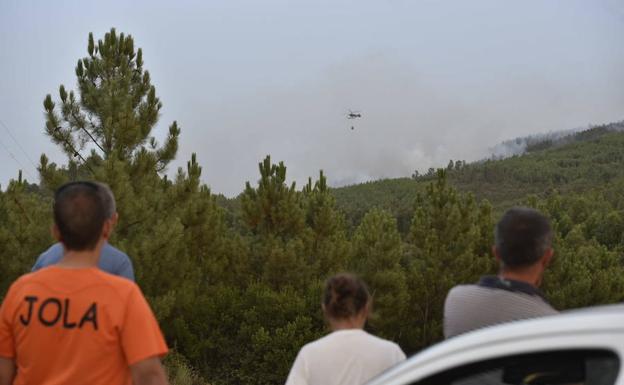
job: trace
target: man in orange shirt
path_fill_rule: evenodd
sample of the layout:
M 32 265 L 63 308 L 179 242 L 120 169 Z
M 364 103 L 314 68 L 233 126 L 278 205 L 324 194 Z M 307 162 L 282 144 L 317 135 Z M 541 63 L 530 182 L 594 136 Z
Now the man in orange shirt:
M 167 385 L 167 380 L 160 359 L 168 350 L 154 315 L 137 285 L 129 280 L 111 275 L 98 269 L 97 264 L 101 249 L 111 233 L 111 224 L 106 219 L 106 208 L 102 188 L 92 182 L 73 182 L 63 186 L 55 192 L 53 234 L 64 245 L 64 257 L 58 264 L 21 277 L 11 285 L 0 310 L 0 385 L 53 384 L 130 385 L 139 384 Z

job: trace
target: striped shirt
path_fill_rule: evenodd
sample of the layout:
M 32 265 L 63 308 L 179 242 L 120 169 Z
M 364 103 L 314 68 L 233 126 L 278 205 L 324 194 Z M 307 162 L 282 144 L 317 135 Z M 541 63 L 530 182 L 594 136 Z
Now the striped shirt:
M 493 325 L 517 320 L 557 314 L 558 312 L 548 303 L 537 289 L 523 282 L 508 280 L 497 277 L 485 277 L 477 284 L 456 286 L 448 293 L 444 307 L 444 336 L 448 338 L 480 328 Z

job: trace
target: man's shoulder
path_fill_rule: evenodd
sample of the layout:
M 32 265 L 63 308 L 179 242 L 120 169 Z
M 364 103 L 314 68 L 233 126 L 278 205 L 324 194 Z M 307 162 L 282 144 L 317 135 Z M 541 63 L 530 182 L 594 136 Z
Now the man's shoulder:
M 139 288 L 136 283 L 123 277 L 116 275 L 100 269 L 95 269 L 94 272 L 103 283 L 115 288 L 117 290 L 125 292 L 129 292 Z
M 115 275 L 124 277 L 125 278 L 134 281 L 134 272 L 132 262 L 127 254 L 107 243 L 106 242 L 101 252 L 101 257 L 99 263 L 99 267 L 104 270 Z
M 46 277 L 48 276 L 49 272 L 47 268 L 49 266 L 43 266 L 40 269 L 30 272 L 24 274 L 17 278 L 10 286 L 9 290 L 7 294 L 9 294 L 21 296 L 20 292 L 23 290 L 28 290 L 34 286 L 46 285 L 47 280 Z
M 124 252 L 113 246 L 109 243 L 107 242 L 103 247 L 101 252 L 102 256 L 106 255 L 108 256 L 117 258 L 122 259 L 129 259 L 128 255 Z
M 453 288 L 447 296 L 444 306 L 444 334 L 446 338 L 484 327 L 517 320 L 557 314 L 557 311 L 540 296 L 526 293 L 478 285 L 460 285 Z
M 55 264 L 59 262 L 63 255 L 63 247 L 61 243 L 55 243 L 39 255 L 36 262 L 34 268 L 39 269 L 51 265 Z
M 450 289 L 447 295 L 447 300 L 456 297 L 463 296 L 467 294 L 475 293 L 480 292 L 484 289 L 478 285 L 474 284 L 463 284 L 454 286 Z
M 90 273 L 93 274 L 92 281 L 92 285 L 96 285 L 102 288 L 98 290 L 102 295 L 117 299 L 118 303 L 122 304 L 126 304 L 136 291 L 141 292 L 137 284 L 131 280 L 125 278 L 102 270 L 98 268 L 90 270 Z
M 11 285 L 11 290 L 15 291 L 16 290 L 28 284 L 36 281 L 38 276 L 40 275 L 41 271 L 34 271 L 36 272 L 31 272 L 24 274 L 16 279 Z
M 512 291 L 472 284 L 466 285 L 459 285 L 452 288 L 447 295 L 445 303 L 445 312 L 454 309 L 461 309 L 473 311 L 479 311 L 480 307 L 495 308 L 504 308 L 507 312 L 512 312 L 532 314 L 553 314 L 557 312 L 545 299 L 538 295 L 533 295 L 522 292 Z
M 506 296 L 536 299 L 542 300 L 539 296 L 508 290 L 492 287 L 488 287 L 477 284 L 462 284 L 453 287 L 447 294 L 447 300 L 452 299 L 463 299 L 467 297 L 489 297 Z
M 126 291 L 133 290 L 138 287 L 135 282 L 119 276 L 115 275 L 94 267 L 93 269 L 88 269 L 86 274 L 91 274 L 88 279 L 90 284 L 111 286 Z M 37 283 L 46 282 L 58 277 L 58 275 L 73 269 L 65 269 L 52 266 L 24 274 L 14 281 L 13 285 L 20 286 L 31 283 Z

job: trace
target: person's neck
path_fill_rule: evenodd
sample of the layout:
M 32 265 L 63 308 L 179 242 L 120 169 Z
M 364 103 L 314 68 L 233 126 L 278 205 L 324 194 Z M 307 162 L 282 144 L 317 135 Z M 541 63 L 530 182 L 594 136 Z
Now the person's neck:
M 329 320 L 329 324 L 331 331 L 335 331 L 353 329 L 363 329 L 365 324 L 365 320 L 361 320 L 353 318 L 348 318 L 350 319 Z
M 539 287 L 541 280 L 541 274 L 534 269 L 529 268 L 529 269 L 518 271 L 514 271 L 506 269 L 502 269 L 499 274 L 500 277 L 504 279 L 518 281 L 522 282 L 527 283 L 535 287 Z
M 65 268 L 84 268 L 93 267 L 97 266 L 98 261 L 101 247 L 97 247 L 92 250 L 69 250 L 65 249 L 64 254 L 62 258 L 57 265 L 57 266 Z

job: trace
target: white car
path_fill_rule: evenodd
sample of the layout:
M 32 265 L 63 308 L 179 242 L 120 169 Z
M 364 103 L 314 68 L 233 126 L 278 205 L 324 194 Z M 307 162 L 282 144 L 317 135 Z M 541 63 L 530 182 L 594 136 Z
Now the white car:
M 372 380 L 368 385 L 460 385 L 573 384 L 598 385 L 624 385 L 624 377 L 621 373 L 621 361 L 624 356 L 624 305 L 616 305 L 584 309 L 536 319 L 513 322 L 485 328 L 449 339 L 423 351 Z

